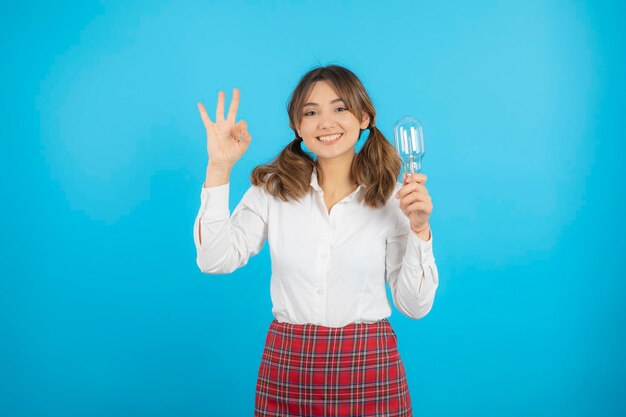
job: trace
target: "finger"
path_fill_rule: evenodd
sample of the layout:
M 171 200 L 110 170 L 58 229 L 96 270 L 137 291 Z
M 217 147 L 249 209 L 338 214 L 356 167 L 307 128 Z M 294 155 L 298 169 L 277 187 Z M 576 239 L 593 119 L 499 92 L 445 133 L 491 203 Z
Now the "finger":
M 208 115 L 208 114 L 204 106 L 201 102 L 198 102 L 197 105 L 202 119 L 205 127 L 207 129 L 214 124 Z
M 242 136 L 242 141 L 247 144 L 249 145 L 252 139 L 252 137 L 250 133 L 246 130 Z
M 248 130 L 247 129 L 242 133 L 241 138 L 242 142 L 243 142 L 247 145 L 249 145 L 252 139 L 252 137 Z
M 411 182 L 404 184 L 396 194 L 396 198 L 403 198 L 407 195 L 412 193 L 416 191 L 422 193 L 428 194 L 428 191 L 424 185 L 420 183 L 414 182 Z
M 430 197 L 428 195 L 416 192 L 406 196 L 406 197 L 401 200 L 400 207 L 402 208 L 406 208 L 410 206 L 412 204 L 416 202 L 428 202 L 430 201 Z
M 220 91 L 218 94 L 218 100 L 216 110 L 216 122 L 223 121 L 224 121 L 224 104 L 225 96 L 224 92 Z
M 422 193 L 428 194 L 428 190 L 427 190 L 426 186 L 421 183 L 413 182 L 404 185 L 399 191 L 401 195 L 401 197 L 416 191 Z
M 421 183 L 415 183 L 416 189 L 416 191 L 424 194 L 428 194 L 428 191 L 426 187 Z
M 232 131 L 233 136 L 234 136 L 238 141 L 245 130 L 245 126 L 241 122 L 236 123 L 233 128 Z
M 416 173 L 409 176 L 405 179 L 405 183 L 409 183 L 414 182 L 425 184 L 427 179 L 427 178 L 426 174 Z
M 427 214 L 430 214 L 432 210 L 432 207 L 430 203 L 426 202 L 417 202 L 410 205 L 408 206 L 405 212 L 408 214 L 415 212 L 423 212 Z
M 250 142 L 252 137 L 251 136 L 247 129 L 247 124 L 244 120 L 240 120 L 236 125 L 238 129 L 238 137 L 241 137 L 241 140 L 247 143 L 249 143 Z
M 231 102 L 229 108 L 227 119 L 230 122 L 234 123 L 236 118 L 236 114 L 237 114 L 240 97 L 240 93 L 239 89 L 235 88 L 233 90 L 233 94 Z

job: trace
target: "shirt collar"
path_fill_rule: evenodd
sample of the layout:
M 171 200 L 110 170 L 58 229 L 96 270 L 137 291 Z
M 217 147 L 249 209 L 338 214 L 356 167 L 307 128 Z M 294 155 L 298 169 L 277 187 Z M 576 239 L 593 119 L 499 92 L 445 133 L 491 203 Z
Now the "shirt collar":
M 323 194 L 323 190 L 319 184 L 317 174 L 317 168 L 314 166 L 311 177 L 310 184 L 315 190 Z M 366 188 L 363 184 L 360 184 L 354 192 L 344 198 L 342 201 L 351 201 L 356 195 L 362 193 L 360 192 Z
M 318 182 L 317 174 L 317 170 L 314 166 L 311 177 L 310 184 L 316 191 L 321 192 L 323 191 L 320 186 Z

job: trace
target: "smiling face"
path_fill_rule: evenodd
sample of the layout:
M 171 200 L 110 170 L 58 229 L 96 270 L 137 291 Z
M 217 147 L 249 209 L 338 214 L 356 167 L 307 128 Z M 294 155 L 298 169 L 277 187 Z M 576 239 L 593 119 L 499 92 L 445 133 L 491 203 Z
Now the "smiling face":
M 367 114 L 363 113 L 363 120 L 359 121 L 327 81 L 322 80 L 315 83 L 301 110 L 301 122 L 297 129 L 298 134 L 303 140 L 308 149 L 317 155 L 318 159 L 335 159 L 346 158 L 351 160 L 354 155 L 356 143 L 362 130 L 367 128 L 370 119 Z

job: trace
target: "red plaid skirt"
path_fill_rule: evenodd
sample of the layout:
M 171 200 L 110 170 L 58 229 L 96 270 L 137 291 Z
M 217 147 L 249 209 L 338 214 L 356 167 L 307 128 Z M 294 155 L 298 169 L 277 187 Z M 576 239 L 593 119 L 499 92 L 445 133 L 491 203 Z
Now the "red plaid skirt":
M 283 323 L 273 320 L 269 327 L 256 385 L 255 416 L 287 417 L 292 416 L 374 416 L 381 417 L 412 416 L 411 402 L 404 368 L 397 346 L 397 338 L 388 320 L 384 319 L 375 323 L 354 323 L 338 328 L 333 328 L 310 324 L 295 324 Z

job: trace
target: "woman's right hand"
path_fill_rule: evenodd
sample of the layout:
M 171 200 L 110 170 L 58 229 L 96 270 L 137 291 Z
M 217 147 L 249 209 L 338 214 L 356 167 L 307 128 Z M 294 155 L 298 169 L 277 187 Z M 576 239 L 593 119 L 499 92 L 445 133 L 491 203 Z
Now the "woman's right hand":
M 233 95 L 229 109 L 227 119 L 224 118 L 224 106 L 225 94 L 221 90 L 218 94 L 215 122 L 210 119 L 203 104 L 199 102 L 198 106 L 207 134 L 207 148 L 209 159 L 209 164 L 219 168 L 231 169 L 235 164 L 247 150 L 252 138 L 247 129 L 247 124 L 243 119 L 235 123 L 236 114 L 238 109 L 240 94 L 239 89 L 233 88 Z

